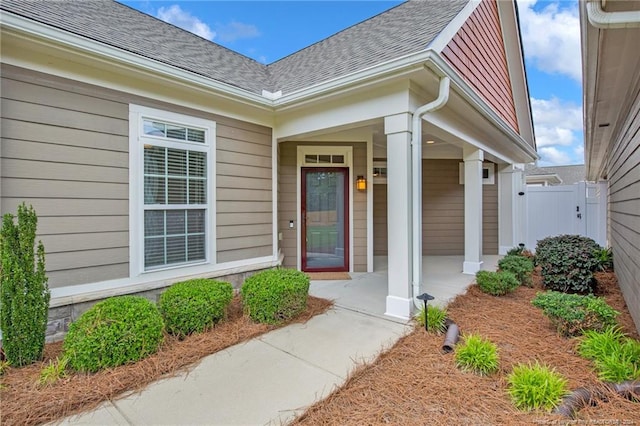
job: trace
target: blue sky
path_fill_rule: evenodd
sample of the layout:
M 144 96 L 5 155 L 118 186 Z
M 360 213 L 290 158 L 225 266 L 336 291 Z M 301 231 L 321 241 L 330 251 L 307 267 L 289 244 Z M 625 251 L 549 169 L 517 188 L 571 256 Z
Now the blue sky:
M 323 39 L 341 30 L 393 7 L 402 1 L 327 0 L 323 1 L 300 0 L 294 1 L 142 1 L 120 0 L 121 2 L 148 14 L 178 26 L 263 63 L 270 63 Z M 518 0 L 522 34 L 538 152 L 541 157 L 539 166 L 583 164 L 583 145 L 581 91 L 580 36 L 577 0 Z

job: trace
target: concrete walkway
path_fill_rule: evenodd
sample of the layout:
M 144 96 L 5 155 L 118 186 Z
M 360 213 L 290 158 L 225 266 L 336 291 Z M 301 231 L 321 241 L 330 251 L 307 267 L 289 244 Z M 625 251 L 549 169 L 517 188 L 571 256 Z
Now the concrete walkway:
M 372 361 L 382 351 L 389 348 L 411 328 L 407 325 L 342 308 L 334 308 L 326 313 L 313 318 L 304 324 L 295 324 L 279 329 L 247 342 L 232 347 L 205 358 L 191 371 L 153 383 L 140 392 L 103 404 L 96 410 L 68 418 L 53 424 L 70 425 L 280 425 L 292 420 L 314 402 L 325 397 L 333 390 L 343 384 L 349 373 L 359 364 Z

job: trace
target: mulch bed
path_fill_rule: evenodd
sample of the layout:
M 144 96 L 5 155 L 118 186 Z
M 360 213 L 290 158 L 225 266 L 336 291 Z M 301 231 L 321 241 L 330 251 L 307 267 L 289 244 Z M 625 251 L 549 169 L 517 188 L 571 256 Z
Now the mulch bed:
M 294 421 L 295 425 L 509 425 L 536 424 L 640 424 L 640 405 L 613 394 L 607 402 L 579 410 L 576 421 L 543 412 L 522 412 L 515 409 L 507 393 L 506 377 L 514 364 L 539 361 L 553 367 L 568 379 L 570 389 L 596 384 L 598 380 L 590 362 L 579 357 L 576 352 L 576 340 L 559 337 L 550 323 L 530 302 L 541 289 L 540 278 L 535 276 L 534 288 L 521 287 L 511 294 L 499 298 L 482 293 L 476 285 L 471 286 L 466 294 L 457 297 L 448 307 L 449 316 L 460 328 L 462 333 L 478 333 L 498 344 L 501 368 L 499 373 L 484 377 L 462 372 L 455 366 L 453 354 L 442 353 L 443 336 L 428 334 L 420 326 L 368 366 L 363 366 L 354 372 L 344 386 L 311 407 Z M 618 321 L 624 331 L 634 338 L 639 338 L 625 304 L 613 273 L 599 273 L 597 294 L 605 297 L 608 303 L 621 312 Z
M 240 298 L 236 296 L 229 309 L 227 321 L 219 324 L 209 332 L 190 336 L 181 341 L 166 334 L 164 343 L 157 353 L 134 364 L 127 365 L 91 374 L 72 374 L 50 386 L 41 386 L 37 383 L 41 369 L 62 353 L 62 342 L 46 345 L 43 361 L 21 368 L 9 368 L 1 378 L 0 398 L 1 404 L 0 422 L 4 425 L 36 425 L 53 421 L 94 408 L 104 401 L 117 398 L 127 392 L 140 390 L 150 383 L 160 378 L 177 374 L 195 366 L 201 358 L 280 327 L 254 323 L 243 314 Z M 326 312 L 332 305 L 331 301 L 309 296 L 307 310 L 296 319 L 286 324 L 305 322 L 316 315 Z

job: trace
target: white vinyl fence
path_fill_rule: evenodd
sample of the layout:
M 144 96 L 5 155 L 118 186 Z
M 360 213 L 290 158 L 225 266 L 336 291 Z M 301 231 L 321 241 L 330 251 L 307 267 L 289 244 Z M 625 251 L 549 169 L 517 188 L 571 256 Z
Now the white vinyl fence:
M 581 182 L 573 185 L 540 187 L 534 186 L 527 187 L 527 234 L 526 245 L 528 249 L 534 250 L 538 240 L 551 236 L 566 234 L 576 234 L 590 237 L 602 246 L 607 246 L 606 232 L 607 226 L 607 186 L 606 182 L 596 183 Z

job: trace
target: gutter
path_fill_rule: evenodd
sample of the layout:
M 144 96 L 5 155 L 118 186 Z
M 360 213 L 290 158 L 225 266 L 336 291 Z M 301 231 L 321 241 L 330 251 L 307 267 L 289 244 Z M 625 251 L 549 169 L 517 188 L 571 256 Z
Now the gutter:
M 422 227 L 422 118 L 426 114 L 437 110 L 443 107 L 449 99 L 450 83 L 450 79 L 448 76 L 441 74 L 439 86 L 439 93 L 436 99 L 426 104 L 419 107 L 414 111 L 412 119 L 412 137 L 411 141 L 412 155 L 412 167 L 411 171 L 412 179 L 412 227 L 413 231 L 412 246 L 412 263 L 413 267 L 412 278 L 412 297 L 415 307 L 421 309 L 420 302 L 416 298 L 419 294 L 422 281 L 422 232 L 420 231 Z
M 602 8 L 602 2 L 599 0 L 587 0 L 586 7 L 588 19 L 592 26 L 602 29 L 636 28 L 640 27 L 640 11 L 609 12 L 605 12 Z

